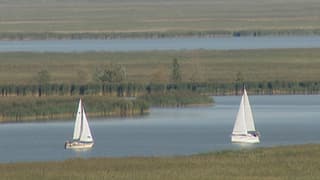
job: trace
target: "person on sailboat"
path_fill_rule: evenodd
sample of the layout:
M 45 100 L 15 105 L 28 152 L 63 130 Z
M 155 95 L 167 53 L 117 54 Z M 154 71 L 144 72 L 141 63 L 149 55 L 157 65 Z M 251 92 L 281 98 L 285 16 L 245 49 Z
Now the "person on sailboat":
M 256 132 L 253 132 L 253 135 L 256 137 L 260 137 L 260 133 L 258 131 L 254 131 Z

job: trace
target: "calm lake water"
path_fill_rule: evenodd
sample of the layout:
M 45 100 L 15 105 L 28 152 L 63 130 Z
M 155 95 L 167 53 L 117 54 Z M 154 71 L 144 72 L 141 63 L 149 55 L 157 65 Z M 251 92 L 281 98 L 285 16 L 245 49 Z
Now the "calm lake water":
M 32 40 L 28 41 L 0 41 L 0 52 L 14 52 L 18 51 L 31 52 L 74 52 L 97 51 L 135 51 L 158 50 L 180 50 L 184 49 L 188 50 L 193 49 L 226 50 L 250 49 L 291 48 L 320 48 L 320 36 L 305 36 L 299 37 L 295 36 L 277 37 L 268 36 L 266 37 L 233 37 L 227 38 L 191 38 L 145 39 L 126 39 L 104 40 L 50 40 L 36 41 Z
M 142 117 L 134 118 L 88 119 L 95 138 L 95 145 L 93 149 L 86 151 L 82 151 L 64 150 L 64 142 L 71 138 L 73 129 L 73 120 L 62 122 L 25 123 L 21 124 L 0 124 L 0 162 L 34 161 L 57 160 L 61 160 L 78 157 L 115 157 L 138 156 L 162 156 L 185 155 L 223 150 L 260 147 L 294 144 L 316 143 L 320 143 L 320 96 L 314 95 L 305 96 L 301 95 L 289 95 L 285 96 L 250 96 L 251 103 L 256 123 L 256 127 L 260 132 L 262 136 L 260 144 L 246 146 L 237 144 L 230 143 L 230 136 L 240 101 L 241 96 L 235 96 L 215 97 L 216 105 L 207 107 L 160 109 L 156 108 L 152 109 L 150 115 Z

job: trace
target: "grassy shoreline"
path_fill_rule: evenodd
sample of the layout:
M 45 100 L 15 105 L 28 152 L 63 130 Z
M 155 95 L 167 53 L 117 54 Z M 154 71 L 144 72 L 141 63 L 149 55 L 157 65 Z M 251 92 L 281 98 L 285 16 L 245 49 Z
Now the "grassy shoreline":
M 279 30 L 275 29 L 261 30 L 250 29 L 252 30 L 238 30 L 230 31 L 226 30 L 220 31 L 190 31 L 158 32 L 151 31 L 141 32 L 97 32 L 99 33 L 91 32 L 81 32 L 83 33 L 72 32 L 65 33 L 53 32 L 0 32 L 0 40 L 8 41 L 12 41 L 41 40 L 74 40 L 93 39 L 97 40 L 120 39 L 151 39 L 174 38 L 186 38 L 190 37 L 205 38 L 231 37 L 253 37 L 276 36 L 320 36 L 320 29 L 293 29 Z
M 19 122 L 29 122 L 40 121 L 57 120 L 69 118 L 74 118 L 77 110 L 78 102 L 80 97 L 65 97 L 61 96 L 37 97 L 19 96 L 21 97 L 2 97 L 0 103 L 1 112 L 0 113 L 0 123 Z M 110 97 L 86 96 L 80 98 L 83 99 L 86 109 L 88 117 L 123 117 L 145 115 L 149 113 L 149 106 L 147 102 L 140 100 L 132 100 L 120 98 Z
M 156 107 L 178 107 L 195 106 L 213 105 L 214 101 L 211 97 L 197 93 L 196 93 L 189 91 L 185 91 L 181 90 L 183 91 L 171 91 L 163 93 L 164 92 L 147 94 L 138 97 L 137 99 L 148 102 L 151 106 Z
M 78 101 L 80 97 L 82 98 L 86 107 L 87 115 L 90 117 L 120 117 L 141 116 L 149 114 L 149 110 L 150 106 L 158 106 L 153 102 L 158 102 L 160 97 L 161 107 L 180 107 L 204 104 L 208 105 L 213 103 L 213 99 L 211 97 L 190 92 L 185 92 L 181 94 L 181 92 L 174 92 L 176 93 L 159 94 L 156 96 L 142 96 L 135 98 L 118 97 L 98 96 L 44 96 L 40 97 L 30 96 L 7 96 L 1 97 L 0 106 L 0 123 L 21 122 L 34 122 L 56 120 L 60 120 L 74 118 L 76 113 Z
M 114 179 L 112 180 L 137 179 L 141 180 L 148 179 L 159 179 L 174 180 L 181 179 L 188 180 L 199 179 L 204 180 L 215 179 L 230 180 L 228 179 L 265 180 L 296 179 L 306 179 L 310 180 L 317 179 L 320 175 L 319 167 L 320 145 L 309 144 L 305 145 L 298 145 L 251 149 L 252 150 L 224 151 L 187 156 L 165 157 L 138 157 L 110 158 L 69 159 L 64 161 L 50 162 L 16 163 L 10 163 L 0 164 L 0 171 L 2 178 L 11 180 L 20 179 L 28 180 L 31 179 L 93 179 Z

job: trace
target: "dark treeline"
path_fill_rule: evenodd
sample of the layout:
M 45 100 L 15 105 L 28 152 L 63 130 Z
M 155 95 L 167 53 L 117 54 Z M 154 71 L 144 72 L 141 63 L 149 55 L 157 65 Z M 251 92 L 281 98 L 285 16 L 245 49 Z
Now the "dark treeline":
M 100 84 L 102 83 L 81 85 L 73 84 L 57 84 L 35 85 L 0 85 L 0 96 L 39 96 L 37 97 L 46 96 L 81 96 L 85 95 L 96 96 L 125 97 L 135 97 L 146 94 L 157 93 L 163 93 L 170 90 L 189 91 L 195 92 L 208 95 L 236 95 L 241 93 L 243 83 L 193 83 L 178 83 L 170 84 L 152 83 L 148 84 L 134 83 L 110 83 Z M 246 82 L 245 84 L 248 91 L 252 94 L 320 94 L 320 82 L 297 82 L 275 81 L 268 82 Z
M 0 85 L 1 96 L 40 96 L 38 97 L 45 96 L 66 96 L 89 95 L 97 96 L 130 97 L 134 97 L 145 91 L 146 87 L 142 84 L 130 83 L 112 83 L 102 84 L 96 83 L 98 84 L 87 84 L 83 85 L 71 84 L 56 84 L 34 85 Z
M 281 30 L 251 30 L 231 31 L 226 30 L 202 31 L 179 31 L 157 32 L 104 32 L 94 33 L 90 32 L 74 33 L 67 33 L 45 32 L 0 32 L 0 40 L 44 40 L 55 39 L 59 40 L 64 39 L 71 39 L 69 40 L 78 39 L 110 39 L 133 38 L 162 38 L 185 37 L 219 37 L 224 36 L 228 37 L 251 36 L 269 36 L 298 35 L 320 35 L 320 29 L 285 29 Z
M 262 95 L 285 94 L 320 94 L 320 82 L 297 82 L 275 81 L 268 81 L 270 82 L 264 81 L 266 82 L 247 82 L 243 83 L 238 82 L 230 83 L 190 83 L 168 84 L 150 84 L 146 86 L 147 93 L 158 92 L 164 92 L 170 90 L 180 90 L 196 92 L 201 94 L 221 96 L 219 95 L 238 95 L 242 93 L 242 88 L 244 84 L 247 90 L 252 94 Z

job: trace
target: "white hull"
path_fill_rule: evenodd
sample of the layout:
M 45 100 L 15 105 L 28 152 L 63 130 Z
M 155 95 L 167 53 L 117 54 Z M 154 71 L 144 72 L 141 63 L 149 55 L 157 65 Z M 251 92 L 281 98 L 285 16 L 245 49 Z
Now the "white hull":
M 93 147 L 94 143 L 92 142 L 83 142 L 75 141 L 69 142 L 69 141 L 65 143 L 65 149 L 88 149 Z
M 231 137 L 231 141 L 234 143 L 258 143 L 260 142 L 259 137 L 260 136 L 251 135 L 253 134 L 241 135 L 234 135 L 234 133 Z

